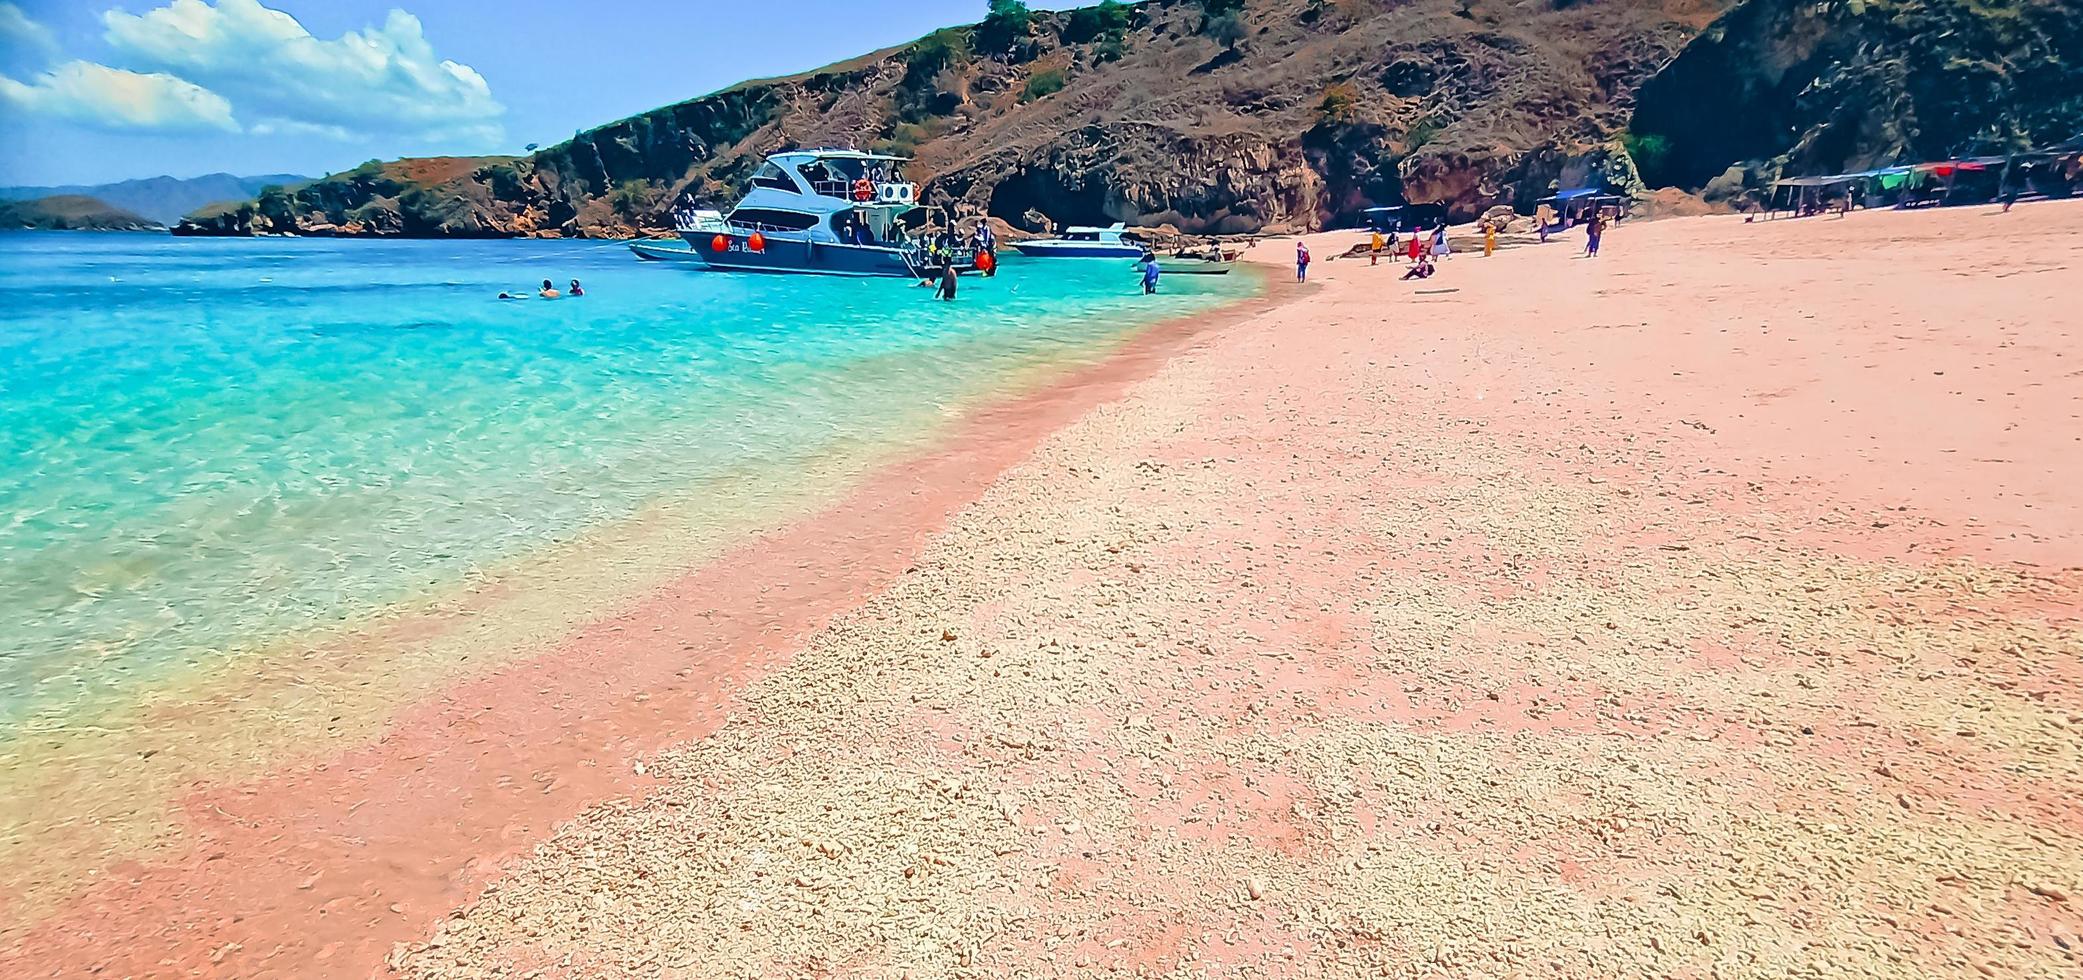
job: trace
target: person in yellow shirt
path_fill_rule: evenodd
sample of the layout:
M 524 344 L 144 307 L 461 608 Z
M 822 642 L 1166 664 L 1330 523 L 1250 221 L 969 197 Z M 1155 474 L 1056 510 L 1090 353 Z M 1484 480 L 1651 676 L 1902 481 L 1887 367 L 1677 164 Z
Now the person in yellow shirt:
M 1371 234 L 1370 245 L 1370 266 L 1377 265 L 1379 257 L 1384 247 L 1384 239 L 1378 229 Z
M 1484 226 L 1484 253 L 1487 258 L 1494 253 L 1496 246 L 1496 228 L 1494 224 L 1486 222 Z

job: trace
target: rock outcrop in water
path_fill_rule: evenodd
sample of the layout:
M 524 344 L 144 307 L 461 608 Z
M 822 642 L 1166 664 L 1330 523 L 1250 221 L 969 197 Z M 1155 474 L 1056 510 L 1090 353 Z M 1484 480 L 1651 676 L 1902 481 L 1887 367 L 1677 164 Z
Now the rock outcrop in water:
M 866 145 L 916 156 L 913 173 L 937 200 L 956 199 L 1013 223 L 1126 221 L 1203 233 L 1315 228 L 1352 219 L 1368 204 L 1437 201 L 1463 219 L 1499 203 L 1523 205 L 1556 187 L 1601 174 L 1625 183 L 1634 173 L 1618 143 L 1637 89 L 1725 6 L 1716 0 L 1153 0 L 1141 6 L 1034 15 L 1028 25 L 988 21 L 801 75 L 745 84 L 602 126 L 528 157 L 377 162 L 303 187 L 190 217 L 176 231 L 186 234 L 325 234 L 622 236 L 660 229 L 673 202 L 685 196 L 720 204 L 733 197 L 764 153 L 795 145 Z

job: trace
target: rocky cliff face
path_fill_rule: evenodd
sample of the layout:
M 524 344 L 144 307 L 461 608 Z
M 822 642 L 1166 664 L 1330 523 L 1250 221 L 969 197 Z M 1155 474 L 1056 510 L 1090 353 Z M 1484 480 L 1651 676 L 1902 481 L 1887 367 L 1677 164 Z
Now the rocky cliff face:
M 932 200 L 958 200 L 1021 227 L 1120 220 L 1202 233 L 1308 229 L 1348 220 L 1375 203 L 1439 202 L 1464 219 L 1499 203 L 1525 205 L 1557 186 L 1606 174 L 1625 182 L 1635 171 L 1613 138 L 1626 126 L 1636 90 L 1726 5 L 1717 0 L 1153 0 L 1133 8 L 1034 17 L 1031 24 L 959 28 L 808 74 L 746 84 L 600 127 L 528 158 L 381 163 L 185 221 L 182 234 L 311 233 L 614 236 L 662 229 L 672 203 L 685 197 L 720 205 L 732 200 L 765 153 L 794 145 L 858 145 L 910 154 Z
M 1668 148 L 1645 174 L 1653 182 L 1699 187 L 1738 163 L 1760 171 L 1814 174 L 2051 144 L 2083 129 L 2083 1 L 2063 0 L 1746 0 L 1711 27 L 1641 90 L 1632 129 L 1664 139 Z

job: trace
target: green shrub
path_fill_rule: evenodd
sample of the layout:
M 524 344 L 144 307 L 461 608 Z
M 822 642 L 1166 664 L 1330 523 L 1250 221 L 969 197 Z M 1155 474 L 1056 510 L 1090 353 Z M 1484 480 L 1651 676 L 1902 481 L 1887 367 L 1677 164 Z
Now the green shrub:
M 1032 14 L 1023 0 L 988 0 L 988 14 L 976 29 L 975 35 L 979 50 L 993 54 L 1006 52 L 1016 42 L 1026 39 L 1031 30 Z
M 924 89 L 943 70 L 970 57 L 971 52 L 967 37 L 961 31 L 950 28 L 937 31 L 914 43 L 905 55 L 905 73 L 901 83 L 908 89 Z
M 1125 38 L 1120 35 L 1110 35 L 1101 40 L 1093 49 L 1093 59 L 1095 63 L 1105 63 L 1122 59 L 1126 53 L 1126 47 Z
M 641 180 L 626 180 L 617 184 L 608 197 L 609 203 L 616 213 L 631 221 L 641 218 L 651 207 L 654 194 L 649 182 Z
M 1360 100 L 1360 92 L 1350 82 L 1339 82 L 1326 87 L 1316 109 L 1320 121 L 1327 124 L 1340 125 L 1351 123 L 1357 119 Z
M 1670 156 L 1672 147 L 1668 138 L 1658 134 L 1638 134 L 1631 131 L 1620 134 L 1620 142 L 1634 162 L 1638 174 L 1643 176 L 1645 181 L 1651 179 L 1651 174 L 1659 178 L 1663 176 L 1663 169 Z
M 1074 43 L 1085 43 L 1110 37 L 1118 38 L 1130 25 L 1133 15 L 1129 7 L 1114 0 L 1103 0 L 1099 5 L 1071 10 L 1062 32 L 1064 41 Z
M 522 197 L 522 180 L 518 170 L 513 164 L 493 164 L 483 169 L 479 175 L 487 184 L 496 198 L 510 201 Z
M 1022 93 L 1021 101 L 1032 101 L 1061 91 L 1067 84 L 1067 75 L 1062 69 L 1048 68 L 1034 73 L 1028 80 Z
M 295 203 L 282 185 L 267 185 L 260 190 L 255 202 L 256 211 L 274 230 L 283 231 L 293 230 L 295 226 Z
M 1203 34 L 1220 43 L 1227 49 L 1233 49 L 1249 35 L 1249 28 L 1237 12 L 1225 12 L 1204 22 Z

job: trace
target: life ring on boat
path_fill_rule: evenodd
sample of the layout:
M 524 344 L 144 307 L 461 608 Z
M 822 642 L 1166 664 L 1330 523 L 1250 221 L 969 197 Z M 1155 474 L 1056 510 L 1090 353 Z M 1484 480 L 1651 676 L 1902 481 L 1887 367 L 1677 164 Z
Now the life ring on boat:
M 729 239 L 724 235 L 719 233 L 713 237 L 711 244 L 712 250 L 716 252 L 722 252 L 727 250 L 729 246 Z
M 979 251 L 975 257 L 975 265 L 979 272 L 990 273 L 996 265 L 995 258 L 989 251 Z
M 875 199 L 875 185 L 865 177 L 855 180 L 853 187 L 853 198 L 859 202 L 869 202 Z
M 750 250 L 756 253 L 762 253 L 767 245 L 762 234 L 756 231 L 749 236 L 747 241 L 747 245 Z

